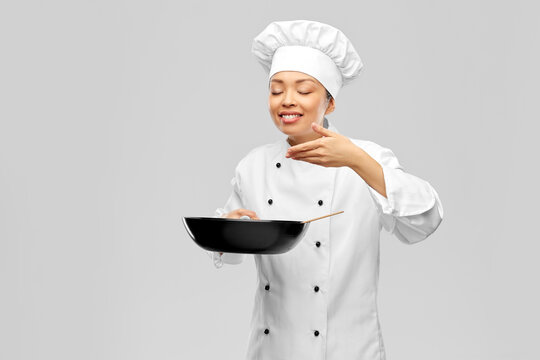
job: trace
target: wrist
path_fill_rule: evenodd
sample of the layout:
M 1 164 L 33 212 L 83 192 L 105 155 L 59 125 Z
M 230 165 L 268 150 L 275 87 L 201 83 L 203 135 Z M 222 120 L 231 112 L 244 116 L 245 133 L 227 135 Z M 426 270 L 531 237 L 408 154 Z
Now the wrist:
M 347 159 L 347 166 L 359 174 L 362 170 L 363 166 L 365 163 L 365 159 L 366 153 L 364 150 L 357 146 L 353 144 L 352 147 L 352 152 L 351 150 L 350 155 Z

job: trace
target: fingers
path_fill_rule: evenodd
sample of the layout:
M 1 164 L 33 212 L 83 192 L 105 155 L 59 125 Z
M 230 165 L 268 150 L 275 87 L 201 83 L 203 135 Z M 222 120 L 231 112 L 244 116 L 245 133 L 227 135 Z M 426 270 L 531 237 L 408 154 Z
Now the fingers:
M 258 218 L 255 212 L 247 209 L 238 209 L 239 215 L 239 217 L 246 215 L 250 217 L 251 218 Z
M 256 220 L 260 220 L 256 213 L 252 211 L 249 211 L 247 215 L 251 218 Z
M 337 135 L 337 134 L 330 130 L 325 128 L 314 122 L 313 124 L 312 122 L 312 129 L 316 132 L 323 135 L 324 136 L 333 136 Z
M 316 157 L 305 157 L 303 158 L 297 158 L 296 160 L 308 162 L 317 165 L 324 166 L 328 167 L 327 163 L 325 162 L 324 158 Z
M 295 154 L 306 151 L 316 149 L 321 146 L 322 142 L 322 138 L 321 138 L 314 140 L 303 143 L 289 148 L 286 154 L 286 157 L 290 157 Z
M 243 216 L 248 216 L 252 219 L 260 220 L 256 213 L 253 211 L 246 209 L 240 208 L 242 209 L 237 209 L 230 212 L 226 217 L 229 218 L 233 218 L 237 219 L 242 217 Z
M 318 149 L 314 149 L 312 150 L 308 150 L 289 155 L 293 159 L 300 159 L 308 157 L 321 157 L 325 156 L 325 154 L 323 150 Z

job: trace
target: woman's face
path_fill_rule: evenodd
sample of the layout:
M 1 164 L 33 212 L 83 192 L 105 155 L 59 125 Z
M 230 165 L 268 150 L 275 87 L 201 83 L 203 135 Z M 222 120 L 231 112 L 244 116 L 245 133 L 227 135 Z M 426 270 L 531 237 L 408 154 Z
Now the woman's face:
M 269 89 L 269 108 L 270 114 L 277 128 L 284 133 L 289 135 L 289 139 L 296 144 L 315 139 L 321 136 L 312 130 L 311 125 L 314 122 L 322 126 L 325 115 L 333 111 L 335 107 L 335 102 L 333 98 L 328 102 L 325 87 L 315 78 L 304 73 L 295 71 L 283 71 L 274 74 L 270 80 Z M 291 114 L 294 116 L 282 116 L 287 114 Z

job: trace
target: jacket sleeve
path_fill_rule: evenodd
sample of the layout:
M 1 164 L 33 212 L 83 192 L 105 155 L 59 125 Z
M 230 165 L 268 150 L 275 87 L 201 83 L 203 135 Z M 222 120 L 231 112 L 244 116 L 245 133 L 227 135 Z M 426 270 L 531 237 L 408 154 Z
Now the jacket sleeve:
M 382 167 L 386 189 L 387 199 L 368 185 L 369 190 L 380 216 L 380 220 L 385 230 L 395 235 L 398 239 L 407 244 L 413 244 L 424 240 L 438 228 L 443 218 L 443 208 L 437 192 L 427 181 L 404 171 L 394 153 L 390 149 L 371 143 L 377 146 L 370 154 Z
M 235 171 L 235 176 L 231 179 L 232 191 L 224 207 L 216 209 L 213 217 L 223 217 L 231 211 L 240 208 L 244 208 L 240 183 L 239 164 Z M 224 263 L 229 264 L 239 264 L 243 262 L 247 254 L 231 253 L 223 253 L 221 256 L 219 252 L 214 252 L 205 250 L 210 258 L 212 259 L 215 267 L 220 269 Z

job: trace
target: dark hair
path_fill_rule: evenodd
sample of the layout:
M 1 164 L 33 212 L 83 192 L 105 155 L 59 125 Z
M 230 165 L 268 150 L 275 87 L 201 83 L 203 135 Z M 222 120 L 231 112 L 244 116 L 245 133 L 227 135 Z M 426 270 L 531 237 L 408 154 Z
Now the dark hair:
M 326 90 L 327 100 L 329 100 L 333 97 L 332 96 L 328 90 Z

